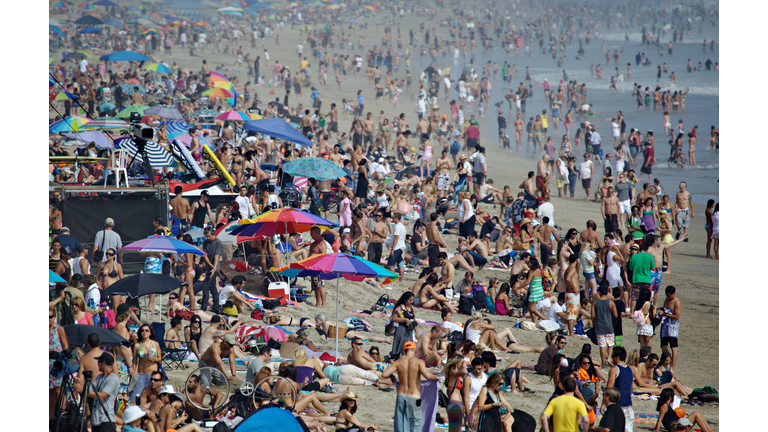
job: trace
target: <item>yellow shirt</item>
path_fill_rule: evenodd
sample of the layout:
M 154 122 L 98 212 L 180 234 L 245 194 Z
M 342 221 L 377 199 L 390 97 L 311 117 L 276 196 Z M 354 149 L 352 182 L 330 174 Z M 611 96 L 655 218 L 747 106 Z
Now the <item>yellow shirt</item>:
M 581 418 L 588 415 L 586 408 L 583 402 L 571 395 L 562 395 L 550 401 L 543 413 L 553 420 L 553 432 L 579 432 L 579 425 Z
M 548 118 L 546 115 L 542 115 L 541 118 L 541 124 L 542 128 L 548 128 Z
M 308 61 L 303 59 L 300 63 L 300 70 L 303 71 L 304 71 L 308 64 Z

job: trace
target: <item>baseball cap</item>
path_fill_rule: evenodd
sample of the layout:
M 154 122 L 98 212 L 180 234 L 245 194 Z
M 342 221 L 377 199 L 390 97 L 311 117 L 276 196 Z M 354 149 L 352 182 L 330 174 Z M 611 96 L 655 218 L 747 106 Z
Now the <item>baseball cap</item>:
M 416 349 L 416 345 L 413 341 L 409 341 L 404 344 L 404 350 L 412 349 Z
M 237 341 L 234 335 L 230 334 L 228 334 L 223 337 L 224 342 L 226 342 L 230 345 L 236 345 L 237 343 Z
M 113 365 L 114 363 L 114 358 L 111 353 L 105 352 L 100 356 L 95 359 L 98 362 L 102 362 L 109 366 Z
M 379 162 L 380 164 L 385 162 L 385 159 L 382 157 L 381 156 L 378 160 L 378 164 Z
M 350 233 L 350 231 L 351 233 L 350 228 L 347 227 L 346 229 L 345 227 L 342 233 L 343 234 Z
M 119 305 L 116 310 L 117 315 L 121 315 L 131 310 L 133 310 L 133 308 L 129 306 L 130 305 L 124 303 L 124 304 Z
M 114 225 L 114 221 L 113 218 L 109 217 L 105 219 L 105 224 L 108 225 Z
M 209 196 L 209 192 L 207 190 L 203 190 L 201 193 L 201 196 L 205 196 L 207 197 Z
M 159 392 L 159 394 L 174 394 L 176 393 L 172 385 L 165 385 L 163 386 L 162 386 Z
M 66 254 L 68 255 L 72 255 L 72 250 L 70 246 L 66 246 L 60 249 L 61 252 Z
M 542 197 L 538 197 L 537 199 L 537 203 L 540 203 L 545 202 L 545 199 Z

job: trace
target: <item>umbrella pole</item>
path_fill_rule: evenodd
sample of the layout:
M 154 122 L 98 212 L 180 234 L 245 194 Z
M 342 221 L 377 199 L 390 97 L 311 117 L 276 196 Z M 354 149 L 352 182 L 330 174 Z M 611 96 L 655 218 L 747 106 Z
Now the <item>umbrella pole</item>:
M 339 279 L 337 276 L 336 281 L 337 281 L 336 300 L 336 329 L 335 336 L 336 334 L 335 343 L 335 347 L 336 355 L 334 356 L 338 356 L 338 346 L 339 324 L 339 320 L 338 322 L 339 314 Z

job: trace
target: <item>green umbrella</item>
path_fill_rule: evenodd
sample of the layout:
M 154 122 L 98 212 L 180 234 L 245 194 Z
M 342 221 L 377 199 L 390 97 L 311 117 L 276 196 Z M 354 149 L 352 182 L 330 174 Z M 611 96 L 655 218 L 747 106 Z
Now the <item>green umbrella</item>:
M 134 104 L 124 109 L 118 113 L 115 117 L 120 118 L 129 118 L 131 113 L 136 112 L 143 116 L 144 111 L 150 107 L 146 105 L 140 105 Z

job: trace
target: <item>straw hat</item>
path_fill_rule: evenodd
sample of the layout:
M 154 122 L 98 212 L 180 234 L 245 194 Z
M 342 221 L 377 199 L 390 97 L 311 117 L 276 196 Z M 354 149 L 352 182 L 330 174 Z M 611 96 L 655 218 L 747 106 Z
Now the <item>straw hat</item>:
M 351 391 L 346 391 L 348 392 L 343 393 L 342 398 L 341 396 L 340 402 L 344 403 L 343 402 L 348 399 L 356 399 L 359 397 L 356 395 Z
M 524 218 L 521 223 L 521 226 L 527 224 L 527 223 L 531 223 L 531 219 L 529 218 Z
M 435 110 L 439 110 L 439 106 L 437 104 L 433 104 L 435 105 L 432 105 L 432 109 Z

